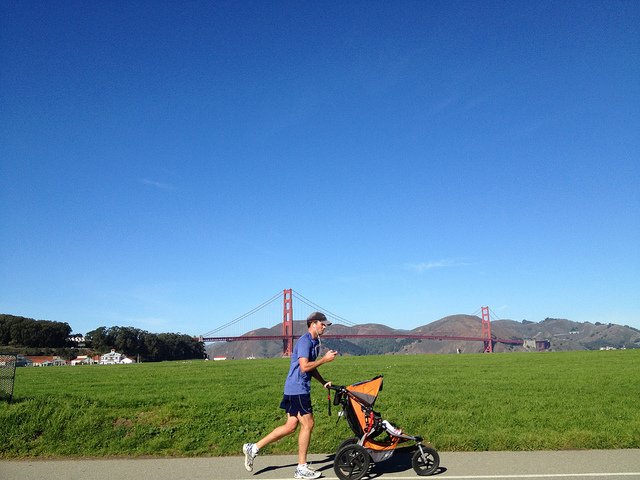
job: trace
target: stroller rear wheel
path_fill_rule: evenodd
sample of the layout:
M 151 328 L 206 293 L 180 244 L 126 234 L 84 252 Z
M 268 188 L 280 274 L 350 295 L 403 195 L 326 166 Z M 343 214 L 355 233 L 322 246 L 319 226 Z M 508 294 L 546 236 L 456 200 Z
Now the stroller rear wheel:
M 370 456 L 366 449 L 359 445 L 355 444 L 348 444 L 337 452 L 334 463 L 334 471 L 340 480 L 359 480 L 366 475 L 370 464 Z
M 427 446 L 421 444 L 421 448 L 424 452 L 425 458 L 423 458 L 420 448 L 415 452 L 412 458 L 412 466 L 416 473 L 421 476 L 426 476 L 431 475 L 439 468 L 439 454 L 434 448 Z

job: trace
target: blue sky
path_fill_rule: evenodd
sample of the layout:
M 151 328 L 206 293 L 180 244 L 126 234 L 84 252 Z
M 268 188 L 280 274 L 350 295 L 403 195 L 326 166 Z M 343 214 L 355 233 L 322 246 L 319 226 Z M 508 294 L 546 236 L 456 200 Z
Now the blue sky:
M 205 333 L 245 312 L 288 287 L 354 323 L 376 322 L 409 329 L 454 313 L 473 313 L 486 304 L 500 318 L 537 321 L 550 317 L 640 325 L 640 2 L 18 2 L 1 2 L 0 55 L 0 312 L 66 322 L 83 334 L 99 326 L 133 326 L 155 332 Z

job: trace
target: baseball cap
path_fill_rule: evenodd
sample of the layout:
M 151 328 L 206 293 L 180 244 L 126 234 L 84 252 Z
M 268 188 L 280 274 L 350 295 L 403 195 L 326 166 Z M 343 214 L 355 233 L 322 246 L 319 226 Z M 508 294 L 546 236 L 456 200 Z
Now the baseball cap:
M 325 314 L 321 313 L 322 312 L 315 311 L 310 314 L 307 318 L 307 325 L 310 326 L 313 322 L 318 321 L 319 321 L 326 325 L 327 326 L 329 326 L 333 323 L 329 321 L 328 320 Z

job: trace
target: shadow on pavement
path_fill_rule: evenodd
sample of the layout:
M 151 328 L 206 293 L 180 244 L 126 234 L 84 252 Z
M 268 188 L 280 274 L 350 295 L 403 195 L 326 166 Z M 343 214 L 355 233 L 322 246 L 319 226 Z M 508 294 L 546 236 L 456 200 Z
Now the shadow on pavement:
M 365 478 L 372 479 L 380 477 L 386 474 L 405 472 L 409 470 L 413 473 L 412 461 L 412 457 L 415 447 L 402 447 L 396 449 L 393 456 L 387 460 L 373 465 Z M 331 454 L 322 460 L 316 460 L 310 463 L 311 468 L 320 472 L 324 472 L 327 470 L 333 470 L 333 463 L 335 458 L 335 454 Z M 285 469 L 295 469 L 297 466 L 297 462 L 284 465 L 272 465 L 255 472 L 254 475 L 258 475 L 263 473 Z M 441 465 L 432 476 L 440 475 L 448 470 Z

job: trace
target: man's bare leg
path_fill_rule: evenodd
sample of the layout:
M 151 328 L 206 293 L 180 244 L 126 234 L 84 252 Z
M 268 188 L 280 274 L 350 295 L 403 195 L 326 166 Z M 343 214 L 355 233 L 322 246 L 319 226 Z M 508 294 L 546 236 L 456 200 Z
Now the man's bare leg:
M 300 415 L 297 417 L 301 426 L 298 439 L 298 465 L 307 464 L 307 454 L 310 442 L 311 434 L 314 427 L 314 419 L 313 414 Z
M 275 428 L 274 430 L 256 443 L 257 448 L 260 449 L 269 444 L 275 442 L 288 435 L 292 434 L 296 430 L 298 423 L 298 418 L 287 414 L 287 419 L 285 424 Z

